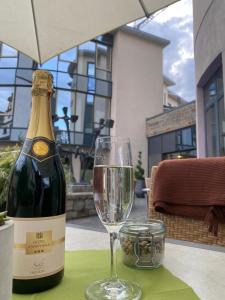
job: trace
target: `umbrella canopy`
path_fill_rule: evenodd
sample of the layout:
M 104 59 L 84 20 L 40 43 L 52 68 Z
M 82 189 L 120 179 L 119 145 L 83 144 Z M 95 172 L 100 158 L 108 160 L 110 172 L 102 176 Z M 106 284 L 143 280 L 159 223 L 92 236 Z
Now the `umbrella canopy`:
M 52 57 L 64 51 L 91 39 L 101 34 L 105 33 L 144 16 L 148 16 L 156 11 L 178 1 L 174 0 L 0 0 L 0 41 L 4 42 L 29 56 L 39 63 L 42 63 Z

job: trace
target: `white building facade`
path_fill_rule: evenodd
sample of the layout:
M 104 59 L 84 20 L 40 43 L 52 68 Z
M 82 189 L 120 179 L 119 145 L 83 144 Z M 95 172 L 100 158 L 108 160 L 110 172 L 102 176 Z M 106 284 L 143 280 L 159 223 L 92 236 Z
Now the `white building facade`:
M 224 33 L 225 21 L 225 2 L 218 0 L 193 0 L 194 22 L 194 31 L 196 78 L 197 100 L 197 128 L 198 156 L 221 156 L 225 155 L 225 125 L 224 102 L 224 86 L 225 58 L 225 37 Z

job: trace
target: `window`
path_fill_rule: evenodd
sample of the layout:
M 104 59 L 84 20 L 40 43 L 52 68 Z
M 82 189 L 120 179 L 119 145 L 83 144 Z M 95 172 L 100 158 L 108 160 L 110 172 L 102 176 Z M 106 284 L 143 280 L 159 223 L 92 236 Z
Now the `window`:
M 87 93 L 86 100 L 85 114 L 84 123 L 84 132 L 87 133 L 92 133 L 93 131 L 93 124 L 94 120 L 93 116 L 94 110 L 93 112 L 94 104 L 94 95 L 88 94 Z
M 57 70 L 58 58 L 58 56 L 57 56 L 55 57 L 54 57 L 50 59 L 44 63 L 40 65 L 38 65 L 38 69 L 53 70 Z
M 17 65 L 17 58 L 0 58 L 0 68 L 15 68 Z
M 19 53 L 19 58 L 18 67 L 21 68 L 32 68 L 33 66 L 33 60 L 29 57 L 23 54 L 24 53 Z
M 97 43 L 96 58 L 96 62 L 97 68 L 110 71 L 111 69 L 111 48 L 105 45 L 104 45 Z
M 78 120 L 75 124 L 69 121 L 69 135 L 68 137 L 67 126 L 63 118 L 54 123 L 55 134 L 58 141 L 64 143 L 69 143 L 90 146 L 93 138 L 94 121 L 99 122 L 99 118 L 110 119 L 110 99 L 112 92 L 111 57 L 112 35 L 102 35 L 102 36 L 73 48 L 70 49 L 52 58 L 40 65 L 24 54 L 19 52 L 15 49 L 0 42 L 0 139 L 8 139 L 14 141 L 23 141 L 29 121 L 32 97 L 31 92 L 33 70 L 42 69 L 47 70 L 52 74 L 53 78 L 54 93 L 51 100 L 52 114 L 56 114 L 61 117 L 64 115 L 63 111 L 63 107 L 67 108 L 69 117 L 72 115 L 78 115 Z M 103 134 L 109 134 L 109 128 L 103 129 Z
M 69 50 L 64 52 L 59 55 L 59 59 L 62 61 L 72 62 L 77 61 L 77 48 L 73 48 Z
M 84 124 L 85 105 L 86 103 L 86 94 L 82 93 L 76 93 L 76 115 L 78 115 L 78 121 L 76 123 L 76 131 L 81 132 L 83 132 Z
M 60 88 L 70 89 L 73 88 L 73 90 L 76 86 L 76 77 L 71 77 L 70 74 L 66 73 L 63 73 L 59 72 L 57 78 L 57 87 Z
M 99 121 L 101 118 L 105 119 L 105 120 L 110 118 L 110 99 L 102 97 L 96 96 L 95 95 L 94 112 L 94 122 L 99 123 Z M 109 133 L 109 129 L 105 127 L 102 131 L 101 134 L 106 135 L 110 134 Z
M 79 46 L 78 51 L 78 73 L 87 76 L 89 71 L 88 64 L 91 63 L 95 64 L 95 51 L 96 53 L 95 47 L 96 47 L 94 42 L 88 42 Z
M 162 160 L 167 159 L 185 158 L 192 157 L 196 157 L 196 129 L 195 125 L 190 127 L 184 128 L 170 132 L 155 136 L 149 138 L 148 148 L 149 156 L 149 167 L 156 165 Z
M 22 85 L 26 85 L 30 87 L 31 87 L 32 83 L 32 77 L 33 71 L 29 69 L 17 69 L 16 72 L 16 84 L 20 85 L 20 84 Z
M 75 103 L 75 93 L 73 92 L 61 90 L 58 90 L 57 92 L 56 103 L 57 103 L 56 108 L 56 114 L 61 117 L 64 116 L 63 108 L 66 107 L 68 116 L 70 116 L 74 114 L 75 107 L 74 109 Z M 66 124 L 64 120 L 62 119 L 54 123 L 54 127 L 58 129 L 56 130 L 67 130 Z
M 15 76 L 16 70 L 14 69 L 0 69 L 0 84 L 4 85 L 5 84 L 14 84 L 15 82 Z
M 216 156 L 225 155 L 225 139 L 224 141 L 225 133 L 225 122 L 224 105 L 223 86 L 223 82 L 222 69 L 220 68 L 208 82 L 203 89 L 204 93 L 205 117 L 206 136 L 206 140 L 207 156 Z
M 13 123 L 13 127 L 16 127 L 25 128 L 28 126 L 31 109 L 31 92 L 30 87 L 16 87 L 15 102 L 15 107 Z
M 0 54 L 1 54 L 0 56 L 3 57 L 17 57 L 17 52 L 18 54 L 17 50 L 7 45 L 2 43 L 1 46 L 1 50 Z
M 94 77 L 95 77 L 95 64 L 93 63 L 88 62 L 88 67 L 87 65 L 88 69 L 87 73 L 88 75 L 88 93 L 94 93 L 96 88 L 96 81 Z
M 13 107 L 14 93 L 14 87 L 0 87 L 0 114 L 3 114 L 12 115 L 13 111 Z

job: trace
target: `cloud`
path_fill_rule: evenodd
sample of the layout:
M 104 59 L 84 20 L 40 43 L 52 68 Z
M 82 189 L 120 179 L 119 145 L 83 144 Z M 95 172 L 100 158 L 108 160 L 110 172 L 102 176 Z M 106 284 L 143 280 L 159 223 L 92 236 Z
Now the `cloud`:
M 174 4 L 157 14 L 156 15 L 153 20 L 141 27 L 141 30 L 151 33 L 170 40 L 171 44 L 164 49 L 164 74 L 173 80 L 177 84 L 170 89 L 188 101 L 194 100 L 196 98 L 195 93 L 194 63 L 193 36 L 193 27 L 192 4 L 191 0 L 183 0 Z

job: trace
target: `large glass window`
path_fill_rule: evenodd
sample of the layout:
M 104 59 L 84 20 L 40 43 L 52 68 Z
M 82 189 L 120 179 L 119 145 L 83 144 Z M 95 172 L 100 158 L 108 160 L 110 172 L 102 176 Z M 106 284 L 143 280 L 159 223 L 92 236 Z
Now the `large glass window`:
M 222 72 L 222 68 L 220 68 L 208 82 L 204 88 L 204 94 L 205 116 L 206 137 L 207 155 L 210 156 L 216 156 L 225 155 L 225 139 L 224 141 L 225 133 L 225 123 L 224 102 L 223 77 Z
M 158 164 L 162 160 L 167 159 L 171 159 L 196 157 L 196 126 L 189 126 L 191 127 L 184 128 L 149 138 L 149 146 L 148 150 L 149 154 L 149 170 L 153 166 Z
M 31 109 L 31 98 L 32 74 L 35 69 L 44 69 L 49 71 L 53 76 L 53 82 L 55 91 L 51 98 L 52 113 L 57 115 L 63 117 L 63 108 L 66 107 L 68 116 L 74 115 L 78 115 L 78 121 L 75 123 L 69 122 L 69 136 L 65 121 L 61 119 L 54 123 L 55 133 L 59 142 L 66 143 L 79 144 L 88 146 L 92 142 L 93 134 L 94 122 L 99 122 L 100 117 L 106 119 L 110 118 L 110 99 L 112 91 L 111 74 L 111 59 L 112 35 L 104 35 L 96 39 L 85 43 L 77 47 L 72 48 L 50 59 L 41 65 L 37 64 L 31 58 L 0 42 L 0 139 L 10 139 L 13 141 L 18 141 L 23 139 L 26 133 Z M 108 134 L 109 130 L 105 128 L 103 134 Z

